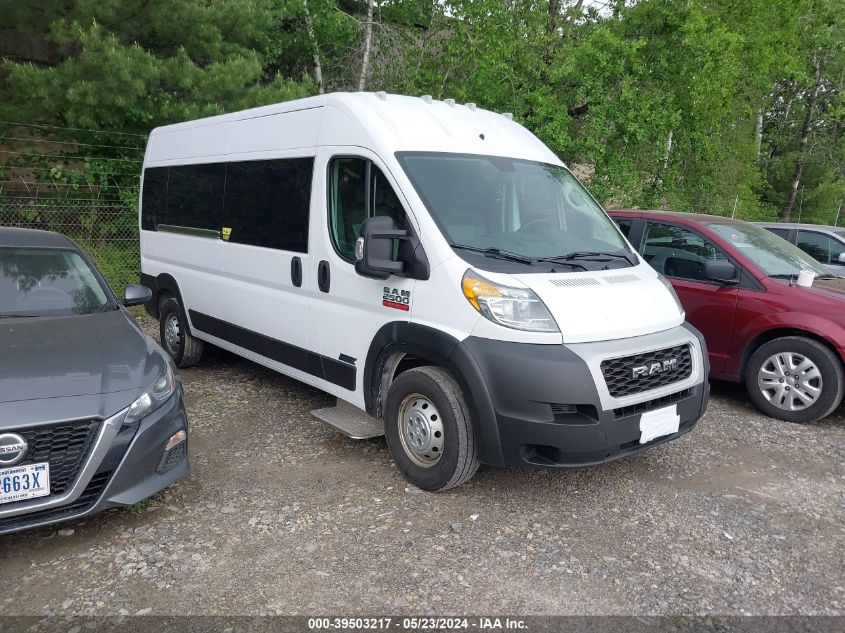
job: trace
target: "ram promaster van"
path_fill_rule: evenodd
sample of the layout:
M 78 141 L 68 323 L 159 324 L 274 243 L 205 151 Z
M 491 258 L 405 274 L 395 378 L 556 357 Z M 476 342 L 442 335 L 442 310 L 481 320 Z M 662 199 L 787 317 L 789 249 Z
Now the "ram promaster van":
M 154 129 L 145 156 L 140 210 L 142 282 L 154 292 L 147 310 L 160 321 L 162 343 L 180 368 L 199 362 L 205 344 L 215 345 L 337 396 L 338 406 L 313 412 L 354 439 L 384 435 L 401 472 L 416 486 L 429 490 L 447 489 L 471 478 L 481 463 L 499 466 L 568 467 L 601 464 L 678 437 L 694 427 L 708 399 L 707 360 L 701 335 L 689 325 L 670 285 L 641 260 L 599 205 L 551 151 L 509 116 L 446 101 L 375 93 L 325 95 Z

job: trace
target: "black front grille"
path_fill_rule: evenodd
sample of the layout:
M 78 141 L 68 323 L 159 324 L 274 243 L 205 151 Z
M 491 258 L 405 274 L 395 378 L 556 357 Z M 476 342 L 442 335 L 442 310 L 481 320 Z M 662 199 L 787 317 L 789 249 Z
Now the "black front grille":
M 605 360 L 600 364 L 610 396 L 618 398 L 669 385 L 689 377 L 692 371 L 692 361 L 690 347 L 687 343 L 670 348 L 626 357 Z M 675 359 L 676 363 L 670 366 L 671 359 Z
M 24 528 L 44 522 L 56 522 L 83 513 L 92 508 L 101 495 L 111 476 L 112 471 L 105 471 L 95 474 L 79 498 L 68 504 L 58 507 L 0 519 L 0 531 Z
M 693 393 L 690 388 L 659 398 L 620 408 L 614 409 L 614 417 L 619 418 L 628 417 L 634 415 L 640 414 L 677 403 L 687 398 Z
M 77 421 L 13 431 L 25 439 L 29 446 L 25 459 L 15 466 L 49 461 L 50 469 L 50 497 L 64 494 L 73 484 L 91 449 L 96 437 L 100 422 L 91 420 Z

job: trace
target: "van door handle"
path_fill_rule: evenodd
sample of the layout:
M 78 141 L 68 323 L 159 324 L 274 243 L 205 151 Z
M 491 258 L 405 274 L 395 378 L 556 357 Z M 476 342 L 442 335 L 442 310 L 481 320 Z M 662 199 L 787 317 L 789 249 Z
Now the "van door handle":
M 291 278 L 292 282 L 295 287 L 301 287 L 302 283 L 302 265 L 300 257 L 296 256 L 291 259 Z
M 328 293 L 330 288 L 330 274 L 329 263 L 325 260 L 320 260 L 318 267 L 318 284 L 319 290 L 325 293 Z

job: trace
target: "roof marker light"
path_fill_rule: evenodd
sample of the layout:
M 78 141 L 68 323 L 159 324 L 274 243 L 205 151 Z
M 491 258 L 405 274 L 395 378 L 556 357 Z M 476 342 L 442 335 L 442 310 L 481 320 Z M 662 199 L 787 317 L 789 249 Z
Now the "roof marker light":
M 386 101 L 387 97 L 387 93 L 383 91 L 379 91 L 375 93 L 375 94 L 377 98 L 383 101 Z
M 513 114 L 509 112 L 505 112 L 501 114 L 503 115 L 502 116 L 508 120 L 513 120 Z
M 430 104 L 432 103 L 432 96 L 430 95 L 423 95 L 420 97 L 425 103 Z
M 468 109 L 472 111 L 475 111 L 476 109 L 476 104 L 472 102 L 469 102 L 465 104 Z
M 453 99 L 445 99 L 444 102 L 446 105 L 450 107 L 454 107 L 455 103 L 455 100 Z

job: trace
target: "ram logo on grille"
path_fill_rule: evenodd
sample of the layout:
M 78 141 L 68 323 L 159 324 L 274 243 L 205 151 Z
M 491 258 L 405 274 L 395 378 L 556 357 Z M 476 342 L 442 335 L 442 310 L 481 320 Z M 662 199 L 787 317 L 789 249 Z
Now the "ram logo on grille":
M 642 365 L 632 367 L 632 378 L 639 378 L 676 370 L 678 366 L 677 358 L 674 357 L 658 362 L 657 361 Z

